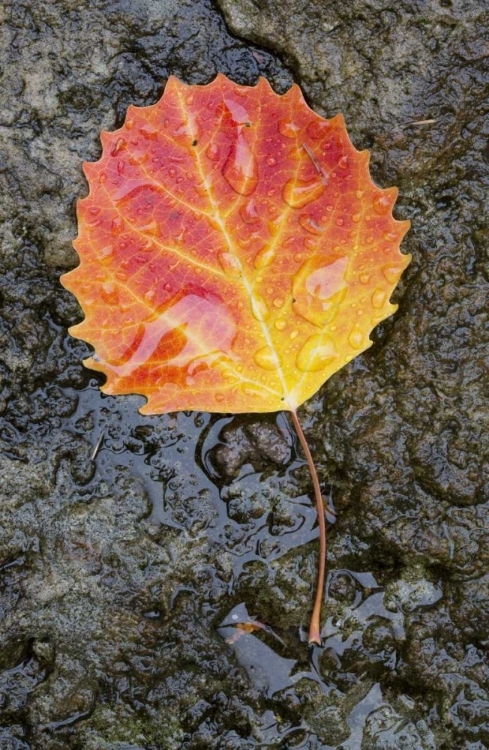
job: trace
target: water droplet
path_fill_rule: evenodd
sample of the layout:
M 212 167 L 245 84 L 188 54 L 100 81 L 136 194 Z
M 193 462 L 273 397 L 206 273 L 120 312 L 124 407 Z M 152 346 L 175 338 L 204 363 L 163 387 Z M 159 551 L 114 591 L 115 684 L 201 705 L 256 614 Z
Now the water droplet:
M 371 299 L 372 305 L 375 309 L 380 309 L 384 306 L 387 296 L 384 290 L 379 288 L 375 290 L 373 294 Z
M 225 99 L 224 102 L 225 110 L 228 121 L 235 125 L 249 125 L 251 120 L 249 113 L 243 105 L 239 103 L 234 99 Z M 237 88 L 235 92 L 240 93 Z
M 242 219 L 246 224 L 254 224 L 260 222 L 260 218 L 254 200 L 251 200 L 239 208 L 239 212 Z
M 113 282 L 106 282 L 101 285 L 100 291 L 100 295 L 102 299 L 106 304 L 113 305 L 117 305 L 119 301 L 119 292 L 116 286 Z
M 319 176 L 317 176 L 308 181 L 290 179 L 284 186 L 282 193 L 284 199 L 289 206 L 293 208 L 302 208 L 322 195 L 326 187 L 319 178 Z
M 361 213 L 356 213 L 351 216 L 353 223 L 358 223 L 361 221 L 362 215 Z
M 336 219 L 336 225 L 340 227 L 344 225 L 344 219 L 340 217 Z
M 125 150 L 127 146 L 127 144 L 126 140 L 122 138 L 118 138 L 111 151 L 111 156 L 115 156 L 123 150 Z
M 277 234 L 280 229 L 282 225 L 282 218 L 284 217 L 279 217 L 278 220 L 274 221 L 268 221 L 267 226 L 270 236 L 273 237 Z
M 329 336 L 322 334 L 314 334 L 307 339 L 297 356 L 296 363 L 298 368 L 304 372 L 316 372 L 323 369 L 337 358 L 337 353 L 334 341 Z
M 273 299 L 273 304 L 276 308 L 280 309 L 284 304 L 284 299 L 282 298 L 277 297 Z
M 152 241 L 148 239 L 146 242 L 142 242 L 144 243 L 138 247 L 142 251 L 140 252 L 146 253 L 153 248 L 153 244 Z
M 396 284 L 399 279 L 401 274 L 403 270 L 403 267 L 398 265 L 387 265 L 382 268 L 383 275 L 390 284 Z
M 271 264 L 273 260 L 275 254 L 273 249 L 268 245 L 264 245 L 257 253 L 255 257 L 253 262 L 256 269 L 261 269 Z
M 173 299 L 170 299 L 161 314 L 140 325 L 137 329 L 128 329 L 123 341 L 126 348 L 117 360 L 113 360 L 106 365 L 120 376 L 128 376 L 150 360 L 168 365 L 167 370 L 181 373 L 183 368 L 196 380 L 202 377 L 213 363 L 230 355 L 237 330 L 236 322 L 221 298 L 199 289 L 194 286 L 188 294 L 185 288 L 180 288 Z
M 368 284 L 370 280 L 370 274 L 368 273 L 361 273 L 359 277 L 362 284 Z
M 276 353 L 271 347 L 265 346 L 256 352 L 254 356 L 254 360 L 257 365 L 266 370 L 275 370 L 280 364 L 278 357 Z
M 170 177 L 174 177 L 176 174 L 176 169 L 174 167 L 170 167 L 172 168 L 169 168 L 168 173 Z
M 306 131 L 308 136 L 315 140 L 319 140 L 323 138 L 331 129 L 331 123 L 326 120 L 314 120 L 308 124 Z
M 397 233 L 388 231 L 383 233 L 383 238 L 388 241 L 392 242 L 398 239 L 398 235 Z
M 241 389 L 244 394 L 245 395 L 249 397 L 258 397 L 263 395 L 263 391 L 258 387 L 247 384 L 242 384 Z
M 358 327 L 354 326 L 351 331 L 348 337 L 348 341 L 351 347 L 355 349 L 359 349 L 362 347 L 364 339 L 364 335 L 362 331 Z
M 287 326 L 287 321 L 283 318 L 278 318 L 275 322 L 274 324 L 277 330 L 281 331 L 285 329 Z
M 268 156 L 266 160 L 267 165 L 271 167 L 276 165 L 276 158 L 272 156 Z
M 345 155 L 339 158 L 338 164 L 339 168 L 343 169 L 347 169 L 349 165 L 349 156 Z
M 219 147 L 215 144 L 211 142 L 207 147 L 205 151 L 206 156 L 212 161 L 215 162 L 219 161 L 220 157 L 220 151 Z
M 196 122 L 188 120 L 175 127 L 171 132 L 175 140 L 189 145 L 195 141 L 198 141 L 200 133 Z
M 144 123 L 138 130 L 145 139 L 153 141 L 157 140 L 159 131 L 158 128 L 153 127 L 148 123 Z M 127 128 L 127 121 L 126 126 Z
M 255 318 L 260 322 L 268 317 L 270 313 L 269 309 L 265 300 L 261 297 L 257 295 L 253 295 L 251 298 L 251 303 L 252 313 Z
M 220 393 L 216 393 L 215 396 L 215 400 L 220 403 L 224 401 L 225 397 L 224 394 Z
M 113 246 L 109 245 L 102 248 L 99 252 L 99 256 L 102 261 L 102 262 L 111 260 L 112 257 L 114 253 L 114 249 Z
M 380 215 L 384 215 L 388 213 L 391 208 L 391 201 L 390 196 L 384 193 L 380 193 L 375 196 L 373 200 L 373 206 L 376 213 Z
M 258 182 L 258 168 L 256 160 L 243 132 L 239 132 L 235 141 L 232 145 L 227 159 L 222 170 L 222 173 L 229 186 L 239 194 L 247 196 L 252 194 L 256 189 Z
M 333 258 L 329 264 L 322 258 L 314 257 L 307 260 L 293 279 L 293 307 L 294 311 L 310 322 L 320 327 L 332 322 L 338 313 L 339 307 L 346 294 L 347 287 L 345 277 L 348 261 L 347 257 Z
M 287 119 L 283 119 L 278 121 L 278 129 L 281 134 L 286 137 L 291 138 L 296 138 L 300 130 L 300 126 L 295 123 Z
M 186 237 L 186 227 L 180 227 L 179 229 L 175 228 L 171 233 L 172 239 L 175 244 L 179 246 L 183 245 Z
M 222 251 L 218 253 L 218 260 L 219 264 L 224 272 L 229 275 L 236 275 L 240 273 L 240 265 L 239 261 L 236 256 L 231 253 L 227 251 Z
M 297 329 L 295 329 L 291 331 L 290 335 L 290 339 L 293 340 L 299 335 L 299 330 Z
M 118 216 L 117 216 L 112 220 L 111 225 L 111 229 L 112 233 L 117 235 L 121 233 L 122 230 L 124 225 L 122 217 Z
M 95 226 L 101 223 L 101 208 L 96 206 L 92 206 L 87 209 L 86 214 L 86 219 L 87 223 L 91 226 Z
M 308 214 L 301 214 L 299 218 L 299 222 L 302 227 L 307 231 L 315 235 L 320 235 L 323 231 L 322 227 L 318 224 L 314 217 Z

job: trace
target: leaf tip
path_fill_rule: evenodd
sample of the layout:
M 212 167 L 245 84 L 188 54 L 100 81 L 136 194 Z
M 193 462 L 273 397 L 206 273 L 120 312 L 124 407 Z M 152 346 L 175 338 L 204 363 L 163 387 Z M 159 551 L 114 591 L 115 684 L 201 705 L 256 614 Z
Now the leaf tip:
M 346 129 L 346 124 L 345 119 L 342 113 L 338 113 L 330 119 L 330 123 L 335 126 L 339 128 L 347 130 Z
M 164 89 L 164 96 L 172 92 L 181 93 L 188 88 L 189 88 L 187 84 L 173 74 L 168 77 Z
M 259 87 L 268 91 L 272 93 L 275 93 L 272 88 L 268 79 L 261 75 L 258 79 L 257 84 L 257 88 Z

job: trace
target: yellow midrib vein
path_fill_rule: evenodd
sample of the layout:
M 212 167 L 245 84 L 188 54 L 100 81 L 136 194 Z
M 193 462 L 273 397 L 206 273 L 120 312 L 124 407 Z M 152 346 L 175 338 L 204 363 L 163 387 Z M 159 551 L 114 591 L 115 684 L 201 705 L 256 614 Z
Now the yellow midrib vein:
M 214 219 L 220 228 L 230 253 L 238 265 L 241 276 L 241 280 L 250 301 L 250 307 L 252 299 L 258 302 L 253 293 L 253 284 L 251 284 L 246 275 L 241 260 L 235 251 L 233 243 L 225 222 L 214 199 L 213 193 L 211 189 L 212 186 L 204 170 L 200 159 L 199 152 L 195 152 L 195 156 L 196 166 L 200 176 L 208 192 L 209 200 L 214 215 Z M 276 372 L 279 378 L 282 388 L 282 394 L 284 398 L 284 403 L 289 392 L 278 354 L 274 345 L 269 329 L 260 312 L 257 318 L 261 328 L 264 340 L 272 353 L 276 366 Z M 193 131 L 193 135 L 197 135 L 194 129 L 194 119 L 188 111 L 184 107 L 180 93 L 178 91 L 178 99 L 183 118 L 190 114 L 188 119 L 190 127 Z M 259 310 L 259 303 L 254 306 Z M 262 382 L 258 386 L 263 387 Z

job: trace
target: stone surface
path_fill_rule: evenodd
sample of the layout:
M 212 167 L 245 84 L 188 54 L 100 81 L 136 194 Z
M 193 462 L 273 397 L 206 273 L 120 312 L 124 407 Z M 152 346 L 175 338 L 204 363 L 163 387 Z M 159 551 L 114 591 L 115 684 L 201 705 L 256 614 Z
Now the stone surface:
M 209 0 L 7 1 L 2 4 L 0 118 L 0 517 L 0 746 L 6 750 L 219 750 L 251 748 L 473 750 L 489 747 L 487 629 L 488 589 L 488 503 L 487 248 L 488 134 L 487 67 L 488 15 L 482 0 L 336 2 L 280 0 L 218 0 L 230 30 Z M 296 79 L 317 111 L 328 116 L 342 110 L 357 148 L 371 148 L 373 176 L 381 186 L 400 186 L 397 216 L 413 221 L 404 247 L 414 258 L 398 292 L 399 312 L 375 331 L 375 346 L 330 380 L 301 415 L 337 518 L 329 533 L 329 573 L 322 648 L 309 653 L 305 640 L 318 549 L 307 469 L 284 415 L 242 417 L 183 414 L 149 418 L 136 413 L 141 398 L 102 398 L 95 378 L 80 365 L 89 348 L 68 336 L 65 329 L 79 319 L 77 304 L 56 280 L 60 272 L 76 263 L 74 202 L 86 189 L 80 165 L 100 154 L 99 130 L 118 127 L 129 103 L 153 103 L 171 72 L 191 83 L 206 83 L 220 70 L 241 83 L 254 83 L 261 73 L 281 92 Z

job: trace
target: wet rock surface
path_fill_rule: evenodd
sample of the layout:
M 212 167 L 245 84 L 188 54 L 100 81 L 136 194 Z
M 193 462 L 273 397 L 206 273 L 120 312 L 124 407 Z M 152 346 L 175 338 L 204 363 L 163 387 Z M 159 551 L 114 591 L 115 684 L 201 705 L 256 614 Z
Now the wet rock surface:
M 477 750 L 489 746 L 487 631 L 488 589 L 488 541 L 487 210 L 487 13 L 484 2 L 367 3 L 219 0 L 226 22 L 207 1 L 9 2 L 3 4 L 0 130 L 1 237 L 0 318 L 0 624 L 0 745 L 7 750 L 144 750 L 251 748 Z M 357 148 L 371 148 L 373 176 L 381 186 L 399 185 L 398 217 L 413 221 L 404 247 L 414 258 L 397 293 L 400 311 L 374 331 L 375 345 L 332 379 L 301 413 L 325 487 L 339 515 L 329 531 L 329 578 L 322 647 L 309 654 L 305 641 L 317 551 L 315 518 L 305 464 L 285 416 L 224 417 L 185 413 L 148 419 L 136 413 L 142 399 L 102 397 L 96 379 L 80 364 L 89 347 L 67 336 L 66 327 L 80 320 L 76 302 L 57 282 L 60 271 L 76 264 L 74 202 L 86 189 L 79 164 L 100 155 L 99 131 L 119 126 L 129 103 L 152 104 L 170 72 L 191 83 L 206 83 L 219 71 L 251 85 L 261 73 L 281 92 L 296 79 L 317 111 L 330 116 L 342 110 Z

